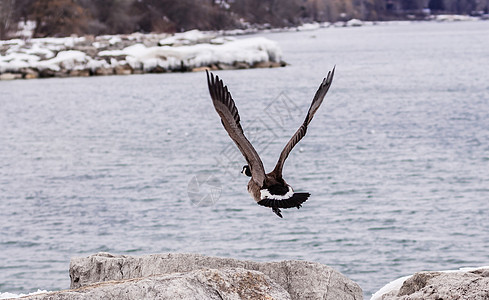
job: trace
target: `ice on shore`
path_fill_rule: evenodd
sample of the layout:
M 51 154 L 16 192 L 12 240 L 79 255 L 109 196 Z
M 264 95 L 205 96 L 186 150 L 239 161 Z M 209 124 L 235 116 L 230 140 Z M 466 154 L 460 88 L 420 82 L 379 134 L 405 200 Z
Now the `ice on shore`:
M 121 50 L 103 51 L 98 54 L 102 57 L 112 57 L 125 56 L 127 61 L 131 67 L 136 69 L 140 68 L 147 70 L 159 66 L 165 69 L 177 69 L 182 67 L 192 68 L 221 63 L 232 65 L 235 62 L 245 62 L 251 65 L 258 62 L 267 61 L 279 62 L 281 58 L 281 51 L 276 43 L 268 39 L 260 37 L 246 39 L 237 40 L 218 45 L 208 44 L 208 43 L 189 46 L 174 47 L 166 46 L 147 47 L 142 44 L 136 44 Z
M 38 62 L 32 65 L 33 67 L 41 69 L 46 69 L 46 68 L 50 69 L 54 71 L 59 71 L 62 67 L 68 69 L 73 69 L 77 66 L 88 61 L 87 55 L 81 51 L 71 50 L 66 51 L 62 51 L 58 53 L 55 57 L 51 59 Z
M 445 14 L 443 15 L 438 15 L 434 16 L 435 20 L 437 21 L 444 22 L 463 21 L 475 21 L 480 19 L 477 17 L 465 15 L 459 15 Z
M 370 299 L 371 300 L 381 300 L 383 295 L 388 293 L 392 291 L 398 291 L 402 286 L 405 281 L 411 277 L 411 275 L 407 276 L 405 276 L 397 279 L 387 284 L 375 293 L 374 293 Z
M 94 69 L 98 67 L 103 67 L 108 65 L 106 61 L 102 60 L 94 60 L 86 54 L 80 51 L 75 50 L 59 51 L 56 56 L 50 59 L 42 60 L 39 56 L 35 55 L 20 53 L 14 53 L 4 56 L 0 56 L 0 73 L 10 72 L 15 73 L 19 72 L 23 69 L 30 69 L 60 71 L 63 69 L 67 70 Z
M 346 22 L 346 24 L 347 27 L 354 27 L 363 26 L 364 24 L 364 22 L 358 19 L 352 19 Z
M 392 292 L 398 292 L 406 280 L 412 277 L 412 275 L 408 275 L 410 276 L 405 276 L 397 279 L 387 284 L 375 293 L 374 293 L 370 299 L 371 300 L 380 300 L 384 297 L 381 297 L 386 294 Z M 453 270 L 435 271 L 438 272 L 443 273 L 464 272 L 468 272 L 477 270 L 482 269 L 489 269 L 489 266 L 484 266 L 480 267 L 467 267 L 461 268 L 457 270 Z
M 0 291 L 0 299 L 7 299 L 18 298 L 26 296 L 30 296 L 39 294 L 44 293 L 48 293 L 48 291 L 44 290 L 37 290 L 39 291 L 27 294 L 16 294 L 5 292 L 7 293 L 1 293 Z
M 215 38 L 215 34 L 208 32 L 204 32 L 197 30 L 191 30 L 186 32 L 180 33 L 176 33 L 169 37 L 163 39 L 159 41 L 159 45 L 163 46 L 182 45 L 190 45 L 200 43 L 207 43 L 214 38 Z
M 73 70 L 89 70 L 93 75 L 98 68 L 112 69 L 129 66 L 134 70 L 148 72 L 158 68 L 168 71 L 177 70 L 181 71 L 221 64 L 232 65 L 236 63 L 245 63 L 250 66 L 262 62 L 281 62 L 281 50 L 276 42 L 262 37 L 236 39 L 235 37 L 219 36 L 215 33 L 202 32 L 194 30 L 169 36 L 165 35 L 144 35 L 140 34 L 93 37 L 42 38 L 42 39 L 0 41 L 0 73 L 21 73 L 28 69 L 38 72 L 45 70 L 67 74 Z
M 315 22 L 313 23 L 307 23 L 297 27 L 297 31 L 309 31 L 316 30 L 320 28 L 321 28 L 321 24 Z

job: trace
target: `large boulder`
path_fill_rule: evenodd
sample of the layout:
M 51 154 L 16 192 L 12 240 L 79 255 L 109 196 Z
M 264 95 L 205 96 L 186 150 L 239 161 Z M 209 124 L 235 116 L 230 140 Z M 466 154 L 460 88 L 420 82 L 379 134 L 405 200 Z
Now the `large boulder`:
M 259 272 L 247 270 L 241 268 L 219 269 L 203 269 L 185 273 L 175 273 L 135 279 L 128 279 L 120 281 L 109 281 L 90 285 L 77 289 L 36 295 L 27 297 L 29 300 L 71 300 L 94 299 L 116 299 L 120 300 L 145 299 L 198 300 L 218 300 L 227 299 L 231 300 L 250 299 L 265 299 L 274 300 L 290 299 L 289 294 L 279 285 L 274 282 L 267 276 Z
M 325 299 L 344 300 L 363 299 L 362 290 L 357 284 L 332 268 L 318 263 L 303 261 L 257 262 L 227 258 L 209 257 L 197 254 L 156 254 L 140 256 L 113 255 L 108 253 L 99 253 L 88 257 L 72 258 L 70 265 L 71 288 L 79 288 L 93 283 L 118 280 L 138 278 L 163 274 L 191 272 L 195 270 L 204 269 L 242 268 L 248 270 L 257 271 L 266 275 L 286 290 L 290 295 L 291 299 Z
M 452 299 L 463 299 L 480 300 L 489 299 L 489 268 L 484 268 L 454 271 L 426 272 L 418 272 L 411 276 L 400 279 L 390 284 L 390 288 L 385 288 L 373 295 L 372 300 L 429 300 Z

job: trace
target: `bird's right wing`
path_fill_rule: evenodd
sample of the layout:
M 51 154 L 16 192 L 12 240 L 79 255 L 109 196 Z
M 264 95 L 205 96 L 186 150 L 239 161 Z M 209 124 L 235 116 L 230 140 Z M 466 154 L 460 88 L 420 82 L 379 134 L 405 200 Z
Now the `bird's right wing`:
M 252 145 L 245 136 L 242 128 L 240 124 L 240 119 L 237 108 L 233 99 L 226 86 L 224 86 L 223 81 L 218 77 L 206 71 L 209 91 L 215 108 L 221 119 L 221 122 L 231 138 L 245 158 L 251 170 L 252 178 L 259 186 L 262 186 L 265 178 L 265 173 L 263 164 L 258 154 Z
M 307 127 L 311 121 L 315 113 L 320 106 L 323 100 L 331 85 L 333 79 L 335 68 L 329 72 L 326 78 L 324 78 L 321 84 L 314 97 L 305 119 L 303 123 L 300 127 L 291 138 L 287 144 L 282 151 L 278 161 L 273 171 L 276 176 L 281 177 L 282 175 L 282 170 L 284 163 L 294 146 L 306 135 Z

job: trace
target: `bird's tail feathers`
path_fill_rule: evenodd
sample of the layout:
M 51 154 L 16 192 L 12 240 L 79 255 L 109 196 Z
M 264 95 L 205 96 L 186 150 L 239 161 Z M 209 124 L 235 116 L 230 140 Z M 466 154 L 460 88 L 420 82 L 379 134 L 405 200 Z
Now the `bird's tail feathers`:
M 302 204 L 303 203 L 307 200 L 310 195 L 310 193 L 294 193 L 290 198 L 284 199 L 279 200 L 266 198 L 258 202 L 258 204 L 266 207 L 279 208 L 290 208 L 295 207 L 300 208 Z

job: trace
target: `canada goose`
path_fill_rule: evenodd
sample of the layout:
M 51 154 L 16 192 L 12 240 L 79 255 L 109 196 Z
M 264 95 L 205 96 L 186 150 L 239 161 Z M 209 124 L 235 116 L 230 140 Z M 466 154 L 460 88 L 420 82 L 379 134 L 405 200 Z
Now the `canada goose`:
M 248 184 L 248 191 L 259 205 L 271 207 L 273 212 L 282 218 L 282 216 L 280 208 L 288 208 L 295 207 L 300 208 L 302 203 L 306 201 L 311 193 L 295 193 L 291 186 L 286 183 L 282 176 L 282 170 L 284 163 L 293 147 L 305 136 L 308 124 L 310 123 L 315 113 L 321 104 L 327 92 L 331 85 L 335 68 L 333 68 L 323 80 L 316 93 L 303 123 L 295 133 L 284 148 L 273 171 L 266 175 L 262 161 L 253 146 L 245 136 L 242 128 L 240 124 L 240 117 L 234 101 L 227 87 L 219 77 L 207 71 L 207 78 L 209 91 L 215 108 L 221 119 L 221 122 L 231 138 L 242 153 L 248 164 L 243 167 L 242 173 L 252 178 Z

